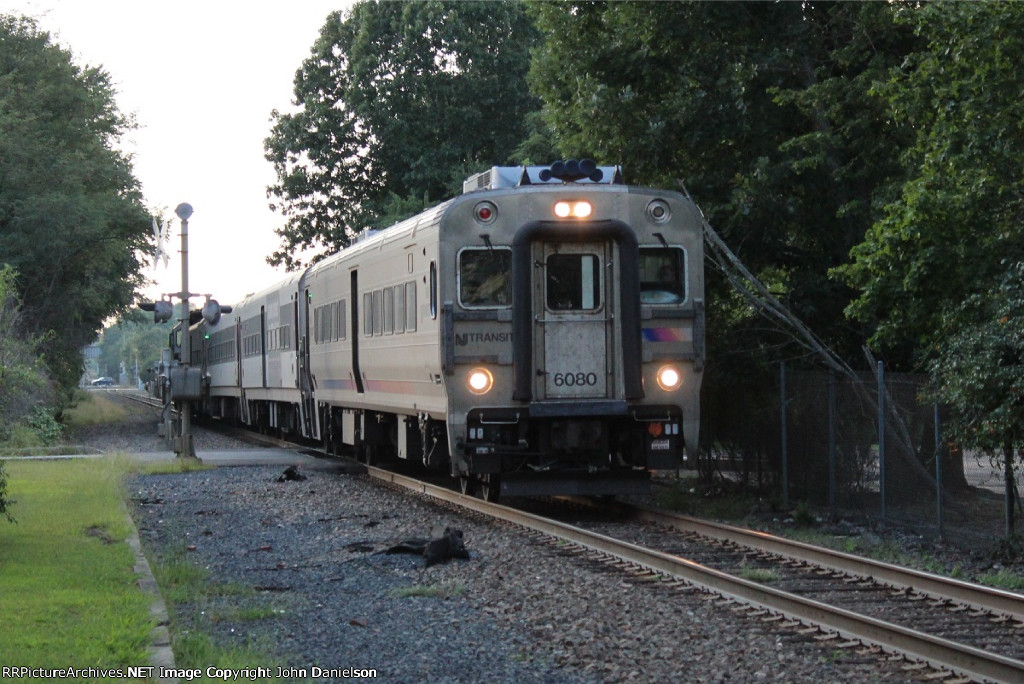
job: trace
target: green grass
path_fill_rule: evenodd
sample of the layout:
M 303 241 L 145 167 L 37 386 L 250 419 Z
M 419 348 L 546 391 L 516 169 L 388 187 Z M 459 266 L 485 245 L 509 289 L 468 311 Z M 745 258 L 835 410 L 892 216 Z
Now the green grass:
M 1008 569 L 1004 568 L 992 573 L 987 573 L 982 575 L 978 578 L 979 582 L 992 587 L 1020 593 L 1024 591 L 1024 575 L 1018 572 L 1014 572 Z
M 778 573 L 774 570 L 765 568 L 759 568 L 743 565 L 737 574 L 740 577 L 747 580 L 763 584 L 767 584 L 779 581 L 780 577 Z
M 139 589 L 133 569 L 134 555 L 124 540 L 130 532 L 119 484 L 124 464 L 113 459 L 92 459 L 83 461 L 38 462 L 13 460 L 7 462 L 9 495 L 15 502 L 11 510 L 18 522 L 14 525 L 0 519 L 0 661 L 5 665 L 43 667 L 147 665 L 152 622 L 148 610 L 150 599 Z
M 63 421 L 70 426 L 84 426 L 120 422 L 127 416 L 128 411 L 124 406 L 101 393 L 91 392 L 76 392 L 75 398 L 76 402 L 74 406 L 63 411 Z
M 0 442 L 0 458 L 16 458 L 22 456 L 55 455 L 78 454 L 82 447 L 67 443 L 67 435 L 61 435 L 60 425 L 51 420 L 40 420 L 35 428 L 26 423 L 15 425 L 8 432 L 6 440 Z M 63 410 L 62 421 L 65 428 L 71 428 L 118 422 L 124 419 L 128 412 L 126 408 L 103 394 L 78 390 L 74 395 L 73 404 Z
M 211 663 L 223 668 L 245 668 L 279 661 L 270 643 L 252 643 L 234 646 L 225 646 L 214 641 L 204 629 L 204 622 L 235 621 L 253 621 L 277 617 L 282 612 L 270 605 L 231 606 L 220 600 L 226 597 L 245 598 L 257 594 L 252 588 L 235 583 L 212 583 L 209 579 L 209 571 L 189 561 L 186 551 L 182 550 L 159 558 L 152 564 L 154 573 L 169 610 L 171 621 L 172 644 L 176 667 L 206 669 Z

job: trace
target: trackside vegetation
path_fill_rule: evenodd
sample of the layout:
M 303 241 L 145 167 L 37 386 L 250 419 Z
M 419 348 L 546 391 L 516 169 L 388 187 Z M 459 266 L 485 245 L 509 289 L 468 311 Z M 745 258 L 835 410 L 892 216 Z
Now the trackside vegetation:
M 149 613 L 149 598 L 140 591 L 133 569 L 134 555 L 125 540 L 131 530 L 119 487 L 125 464 L 111 458 L 101 459 L 48 461 L 12 460 L 6 464 L 9 494 L 16 501 L 17 523 L 0 526 L 0 614 L 5 622 L 0 634 L 0 661 L 9 666 L 50 667 L 120 667 L 149 664 L 147 650 L 153 625 Z

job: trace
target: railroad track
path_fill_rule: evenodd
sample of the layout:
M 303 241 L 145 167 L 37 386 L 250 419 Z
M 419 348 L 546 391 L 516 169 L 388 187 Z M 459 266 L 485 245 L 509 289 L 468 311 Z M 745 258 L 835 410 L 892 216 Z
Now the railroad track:
M 162 400 L 155 398 L 134 389 L 107 388 L 99 390 L 123 399 L 148 406 L 154 408 L 162 409 L 165 405 Z
M 1024 596 L 875 562 L 751 531 L 746 531 L 637 507 L 633 513 L 653 524 L 639 528 L 634 523 L 613 525 L 601 532 L 466 496 L 457 492 L 378 468 L 368 468 L 371 477 L 531 530 L 585 550 L 589 557 L 615 564 L 641 575 L 690 584 L 740 605 L 750 614 L 846 648 L 864 646 L 907 657 L 935 670 L 927 678 L 953 677 L 953 681 L 1024 682 Z M 769 585 L 683 556 L 692 554 L 697 538 L 716 539 L 710 548 L 705 540 L 702 561 L 717 557 L 724 568 L 740 567 L 780 573 Z M 732 563 L 721 561 L 723 548 L 734 558 Z
M 708 522 L 632 504 L 616 503 L 616 524 L 605 521 L 586 523 L 591 529 L 467 496 L 453 490 L 371 466 L 367 473 L 378 480 L 527 529 L 561 543 L 569 542 L 592 559 L 612 564 L 640 576 L 694 586 L 737 605 L 745 613 L 843 648 L 865 647 L 912 660 L 933 671 L 917 673 L 925 679 L 946 678 L 952 681 L 1024 682 L 1024 596 L 879 562 L 757 532 Z M 247 433 L 263 443 L 280 441 Z M 743 577 L 752 573 L 761 575 L 759 581 Z

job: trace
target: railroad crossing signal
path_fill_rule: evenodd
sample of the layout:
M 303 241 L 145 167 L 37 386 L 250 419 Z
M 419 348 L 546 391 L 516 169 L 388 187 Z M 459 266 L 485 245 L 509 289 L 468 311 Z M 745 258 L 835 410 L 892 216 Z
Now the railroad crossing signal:
M 153 312 L 154 316 L 154 322 L 159 323 L 163 323 L 171 319 L 173 315 L 173 305 L 171 301 L 167 300 L 161 300 L 154 302 L 139 302 L 139 308 L 145 311 Z
M 202 318 L 210 325 L 215 325 L 220 321 L 221 314 L 232 313 L 232 306 L 221 306 L 216 300 L 208 298 L 202 309 Z

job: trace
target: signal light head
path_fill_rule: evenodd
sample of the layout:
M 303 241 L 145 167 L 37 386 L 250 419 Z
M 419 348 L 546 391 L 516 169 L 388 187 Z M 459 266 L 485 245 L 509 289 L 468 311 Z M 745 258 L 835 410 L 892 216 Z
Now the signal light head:
M 222 313 L 222 309 L 217 301 L 213 299 L 208 299 L 202 309 L 202 318 L 210 325 L 215 325 L 219 322 Z
M 171 301 L 165 299 L 153 302 L 140 302 L 138 306 L 141 310 L 154 313 L 154 323 L 162 323 L 170 320 L 173 315 L 173 305 Z

